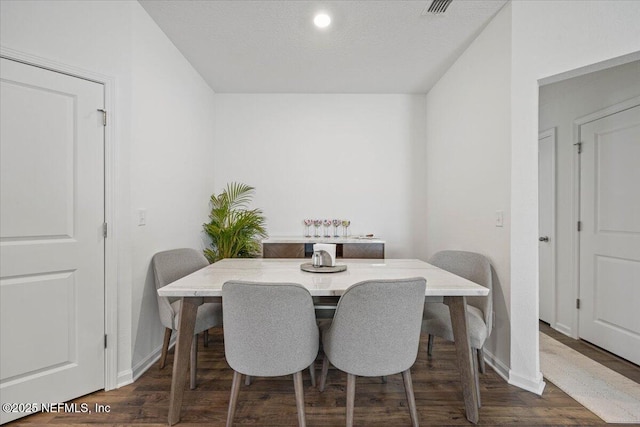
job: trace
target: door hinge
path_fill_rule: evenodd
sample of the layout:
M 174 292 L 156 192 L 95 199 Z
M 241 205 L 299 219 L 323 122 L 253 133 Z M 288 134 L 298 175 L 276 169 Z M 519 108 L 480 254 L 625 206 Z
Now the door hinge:
M 582 223 L 583 222 L 579 221 L 577 223 L 577 230 L 578 232 L 582 231 Z
M 96 110 L 102 112 L 103 116 L 103 126 L 106 126 L 107 124 L 107 111 L 103 109 Z
M 582 142 L 579 142 L 574 144 L 576 147 L 577 145 L 578 153 L 579 154 L 583 153 L 582 152 L 582 144 L 583 144 Z
M 104 337 L 104 347 L 106 350 L 107 346 L 107 334 L 105 334 Z
M 578 299 L 580 298 L 576 299 L 576 308 L 579 309 L 580 309 L 580 299 Z
M 103 237 L 106 238 L 108 234 L 108 226 L 106 222 L 104 223 L 103 224 Z

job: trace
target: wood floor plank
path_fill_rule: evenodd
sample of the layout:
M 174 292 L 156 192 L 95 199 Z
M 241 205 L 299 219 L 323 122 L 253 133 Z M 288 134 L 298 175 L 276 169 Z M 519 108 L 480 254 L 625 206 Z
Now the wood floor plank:
M 158 427 L 167 425 L 173 351 L 169 351 L 167 366 L 161 370 L 156 364 L 132 384 L 109 392 L 97 392 L 72 401 L 78 403 L 109 405 L 110 413 L 39 413 L 5 425 L 8 426 L 104 426 Z M 548 381 L 542 397 L 510 386 L 487 365 L 487 373 L 479 377 L 483 404 L 478 425 L 578 425 L 587 426 L 604 425 L 603 421 Z M 464 404 L 453 344 L 436 338 L 432 358 L 426 355 L 427 337 L 423 335 L 417 361 L 411 371 L 419 420 L 422 426 L 459 425 L 470 425 L 465 416 Z M 199 355 L 198 388 L 192 391 L 185 388 L 180 427 L 221 426 L 225 424 L 233 373 L 224 359 L 222 333 L 219 328 L 211 330 L 209 347 L 200 346 Z M 271 378 L 255 378 L 250 386 L 241 385 L 234 425 L 269 426 L 292 426 L 298 424 L 292 376 Z M 401 375 L 391 375 L 384 384 L 379 378 L 358 378 L 355 400 L 354 425 L 359 426 L 408 426 L 411 422 L 404 386 Z M 326 390 L 322 393 L 311 385 L 308 370 L 302 375 L 307 426 L 343 426 L 346 420 L 346 374 L 331 367 L 327 380 Z M 623 367 L 630 377 L 640 378 L 640 368 L 612 360 L 608 362 Z

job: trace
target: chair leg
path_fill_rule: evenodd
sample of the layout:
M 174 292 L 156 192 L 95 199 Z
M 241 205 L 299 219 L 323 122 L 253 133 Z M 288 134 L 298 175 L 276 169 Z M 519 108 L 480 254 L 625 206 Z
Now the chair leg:
M 242 374 L 234 370 L 234 373 L 232 385 L 227 418 L 226 427 L 231 427 L 233 423 L 233 420 L 235 413 L 240 387 Z
M 245 384 L 246 386 L 250 386 L 252 382 L 252 377 L 250 375 L 246 375 L 245 380 Z
M 478 408 L 481 408 L 481 400 L 479 382 L 478 362 L 478 358 L 476 357 L 472 357 L 473 363 L 473 372 L 474 380 L 476 384 L 477 396 Z
M 192 390 L 196 388 L 196 383 L 197 361 L 198 338 L 197 334 L 192 341 L 191 351 L 190 356 L 190 389 Z
M 418 420 L 417 407 L 416 409 L 415 397 L 413 389 L 411 376 L 410 369 L 406 369 L 408 370 L 402 372 L 404 383 L 406 395 L 410 411 L 410 415 L 413 427 L 417 427 L 419 425 Z
M 323 357 L 323 361 L 321 373 L 319 391 L 322 392 L 324 391 L 326 384 L 327 375 L 328 375 L 329 362 L 328 358 L 326 354 L 324 354 Z
M 315 362 L 311 362 L 313 363 L 309 366 L 310 375 L 311 379 L 311 383 L 314 388 L 316 385 L 316 381 Z
M 208 330 L 204 330 L 203 333 L 203 343 L 204 347 L 208 347 L 209 337 L 209 335 Z
M 302 370 L 293 374 L 294 385 L 296 402 L 298 419 L 298 423 L 300 427 L 306 427 L 305 412 L 304 405 L 305 407 L 304 398 L 304 391 L 302 376 Z
M 480 373 L 484 374 L 486 373 L 486 369 L 485 365 L 483 348 L 476 349 L 476 351 L 478 360 L 479 368 Z
M 346 425 L 348 427 L 353 427 L 354 410 L 355 402 L 355 394 L 356 376 L 352 374 L 347 374 L 347 388 L 346 411 L 346 418 L 347 416 Z
M 434 336 L 430 334 L 428 336 L 428 341 L 427 348 L 428 356 L 432 356 L 432 355 Z
M 384 384 L 388 383 L 387 382 L 387 376 L 381 376 L 380 379 L 381 377 L 381 382 Z
M 172 330 L 171 328 L 165 328 L 165 330 L 162 350 L 161 352 L 160 365 L 160 369 L 163 369 L 166 363 L 167 354 L 168 352 L 168 348 L 170 341 Z

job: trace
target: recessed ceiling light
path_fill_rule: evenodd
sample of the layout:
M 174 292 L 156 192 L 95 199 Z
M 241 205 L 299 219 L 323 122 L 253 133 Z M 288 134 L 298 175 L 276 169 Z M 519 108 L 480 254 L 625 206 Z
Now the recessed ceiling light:
M 324 13 L 318 13 L 314 18 L 314 23 L 317 27 L 321 28 L 325 28 L 329 26 L 331 22 L 331 17 Z

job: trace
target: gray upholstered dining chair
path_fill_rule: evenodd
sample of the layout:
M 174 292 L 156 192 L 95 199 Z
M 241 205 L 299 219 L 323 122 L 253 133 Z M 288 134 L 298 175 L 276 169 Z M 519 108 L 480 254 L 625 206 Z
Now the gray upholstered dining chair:
M 471 346 L 475 353 L 480 372 L 485 373 L 483 349 L 484 344 L 492 329 L 492 293 L 493 281 L 492 268 L 488 259 L 483 255 L 472 252 L 445 250 L 437 253 L 430 259 L 429 263 L 485 287 L 489 288 L 489 295 L 481 297 L 467 297 L 468 328 Z M 428 353 L 431 357 L 432 353 L 434 335 L 450 341 L 454 340 L 452 324 L 448 306 L 442 303 L 426 303 L 423 316 L 422 331 L 428 335 Z
M 320 385 L 320 391 L 324 391 L 329 363 L 347 374 L 347 426 L 353 426 L 356 376 L 377 377 L 385 377 L 392 374 L 402 373 L 413 427 L 419 425 L 410 371 L 411 366 L 415 363 L 419 346 L 421 321 L 424 304 L 426 282 L 424 278 L 410 278 L 395 280 L 376 280 L 360 282 L 348 288 L 340 299 L 333 319 L 330 323 L 324 319 L 321 324 L 324 355 Z
M 200 251 L 188 248 L 180 248 L 156 253 L 152 259 L 152 263 L 155 279 L 156 290 L 209 265 L 210 264 Z M 208 329 L 222 325 L 222 303 L 204 303 L 198 307 L 193 341 L 191 349 L 190 366 L 190 388 L 194 389 L 196 385 L 198 334 L 203 332 L 204 338 L 204 345 L 207 346 L 208 336 Z M 173 330 L 178 330 L 181 302 L 179 298 L 173 299 L 157 295 L 159 312 L 161 323 L 165 328 L 165 332 L 160 362 L 160 368 L 164 368 L 171 335 Z
M 242 375 L 261 377 L 272 377 L 293 374 L 298 420 L 300 426 L 306 426 L 305 416 L 302 371 L 313 364 L 318 353 L 319 343 L 319 333 L 316 321 L 312 297 L 307 289 L 298 284 L 284 283 L 266 283 L 235 281 L 227 281 L 222 288 L 225 354 L 227 362 L 234 372 L 226 426 L 232 425 L 239 393 Z

